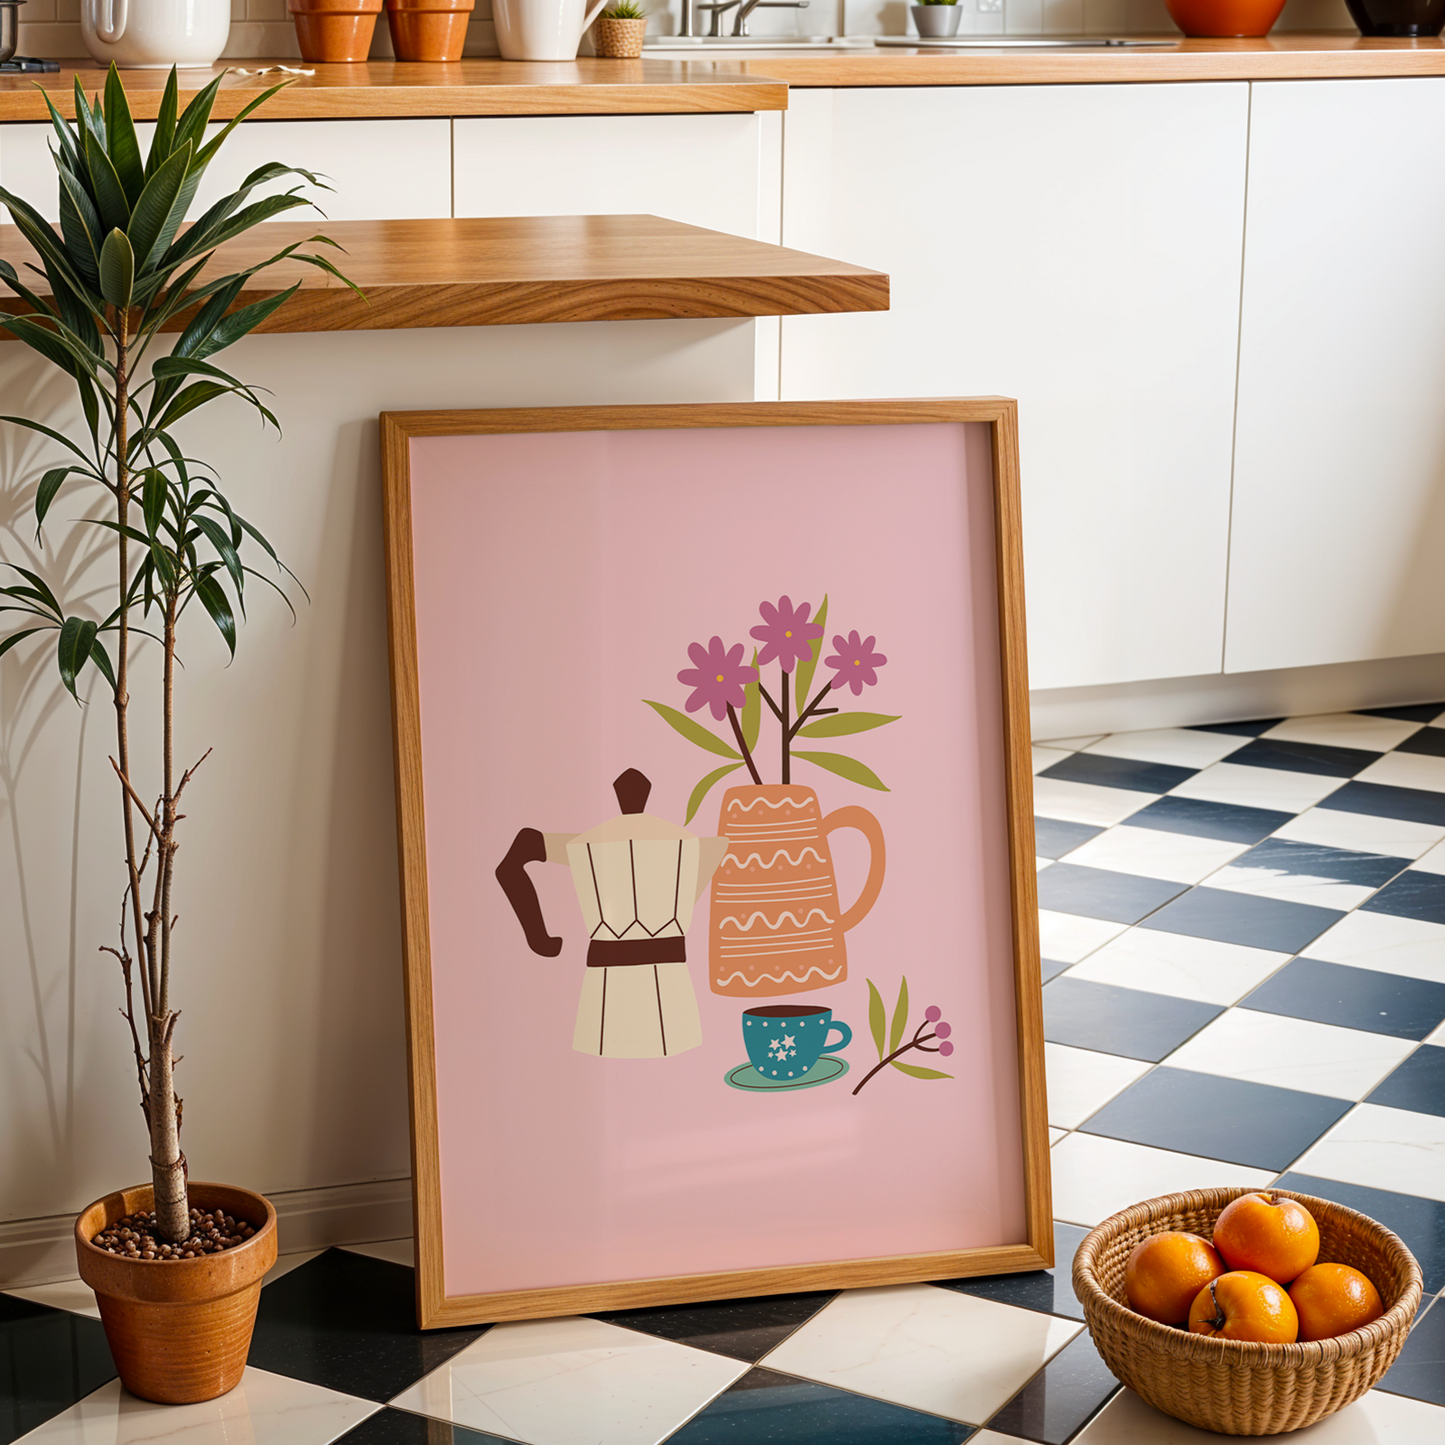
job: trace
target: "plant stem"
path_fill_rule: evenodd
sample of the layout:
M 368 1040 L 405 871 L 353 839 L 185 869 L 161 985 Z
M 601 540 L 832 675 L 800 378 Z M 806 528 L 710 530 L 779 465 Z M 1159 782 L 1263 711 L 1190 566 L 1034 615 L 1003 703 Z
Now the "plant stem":
M 733 730 L 738 747 L 742 754 L 745 763 L 755 784 L 761 785 L 762 780 L 743 735 L 740 723 L 733 705 L 727 704 L 727 714 Z
M 790 674 L 785 668 L 781 675 L 780 691 L 781 707 L 781 782 L 786 785 L 790 783 L 790 765 L 791 761 L 790 748 L 792 734 L 789 730 L 788 714 L 789 710 Z
M 814 715 L 819 706 L 832 689 L 833 683 L 831 679 L 823 685 L 818 693 L 799 716 L 787 735 L 787 740 L 789 744 L 807 720 Z M 827 711 L 836 711 L 835 708 Z
M 914 1038 L 891 1053 L 866 1075 L 852 1091 L 852 1095 L 856 1096 L 863 1086 L 885 1067 L 889 1065 L 902 1054 L 925 1043 L 936 1036 L 930 1033 L 920 1038 L 917 1031 Z

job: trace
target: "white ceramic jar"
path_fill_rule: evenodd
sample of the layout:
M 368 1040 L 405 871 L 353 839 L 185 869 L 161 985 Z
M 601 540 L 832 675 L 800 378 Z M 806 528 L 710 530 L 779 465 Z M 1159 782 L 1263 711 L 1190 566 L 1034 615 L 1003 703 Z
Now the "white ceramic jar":
M 105 67 L 113 61 L 121 68 L 206 68 L 214 64 L 226 46 L 230 24 L 230 0 L 81 0 L 82 39 L 92 58 Z
M 499 50 L 505 60 L 568 61 L 576 58 L 581 36 L 601 12 L 606 0 L 493 0 L 492 13 Z

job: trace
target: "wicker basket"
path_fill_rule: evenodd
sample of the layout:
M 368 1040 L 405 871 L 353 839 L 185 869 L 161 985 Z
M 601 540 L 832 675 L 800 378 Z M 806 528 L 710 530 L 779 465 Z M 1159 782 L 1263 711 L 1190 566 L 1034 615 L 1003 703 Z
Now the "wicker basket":
M 1321 1236 L 1320 1261 L 1349 1264 L 1368 1276 L 1379 1291 L 1387 1313 L 1363 1329 L 1322 1341 L 1282 1345 L 1240 1342 L 1197 1335 L 1150 1321 L 1126 1306 L 1124 1287 L 1126 1261 L 1135 1246 L 1150 1235 L 1178 1229 L 1211 1238 L 1215 1220 L 1230 1201 L 1252 1190 L 1235 1188 L 1181 1193 L 1145 1201 L 1107 1219 L 1086 1237 L 1074 1258 L 1073 1283 L 1095 1345 L 1110 1370 L 1126 1385 L 1163 1412 L 1205 1429 L 1232 1435 L 1267 1435 L 1300 1429 L 1347 1405 L 1379 1381 L 1401 1350 L 1422 1296 L 1422 1276 L 1415 1259 L 1397 1236 L 1362 1214 L 1335 1203 L 1286 1190 L 1267 1190 L 1300 1200 L 1316 1218 Z

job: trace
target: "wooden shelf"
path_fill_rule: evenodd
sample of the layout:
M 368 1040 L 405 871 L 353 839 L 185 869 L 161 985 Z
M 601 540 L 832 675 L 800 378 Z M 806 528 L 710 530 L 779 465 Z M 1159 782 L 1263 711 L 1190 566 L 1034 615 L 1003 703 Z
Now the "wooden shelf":
M 665 318 L 741 317 L 887 310 L 889 277 L 867 268 L 651 216 L 632 215 L 341 222 L 322 227 L 347 253 L 329 253 L 366 294 L 366 300 L 314 268 L 287 261 L 257 279 L 236 304 L 248 304 L 301 281 L 303 288 L 259 329 L 274 332 L 334 331 Z M 225 247 L 206 277 L 244 269 L 285 246 L 317 233 L 314 225 L 267 223 Z M 18 266 L 34 257 L 14 227 L 0 226 L 0 256 Z M 0 309 L 16 313 L 26 308 L 6 291 Z M 34 290 L 44 292 L 43 280 L 33 277 Z

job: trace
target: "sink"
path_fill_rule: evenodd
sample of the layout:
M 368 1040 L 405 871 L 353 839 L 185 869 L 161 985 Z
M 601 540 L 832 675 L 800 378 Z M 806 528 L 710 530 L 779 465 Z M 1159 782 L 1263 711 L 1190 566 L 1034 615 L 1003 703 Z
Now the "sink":
M 645 40 L 645 48 L 652 52 L 698 52 L 777 50 L 821 51 L 880 47 L 933 48 L 951 50 L 1050 49 L 1082 49 L 1171 47 L 1177 44 L 1177 38 L 1141 39 L 1095 36 L 1014 36 L 977 34 L 950 38 L 921 38 L 914 36 L 772 36 L 657 36 Z
M 787 36 L 659 36 L 645 39 L 645 49 L 687 51 L 807 49 L 856 49 L 869 48 L 875 41 L 871 37 Z

